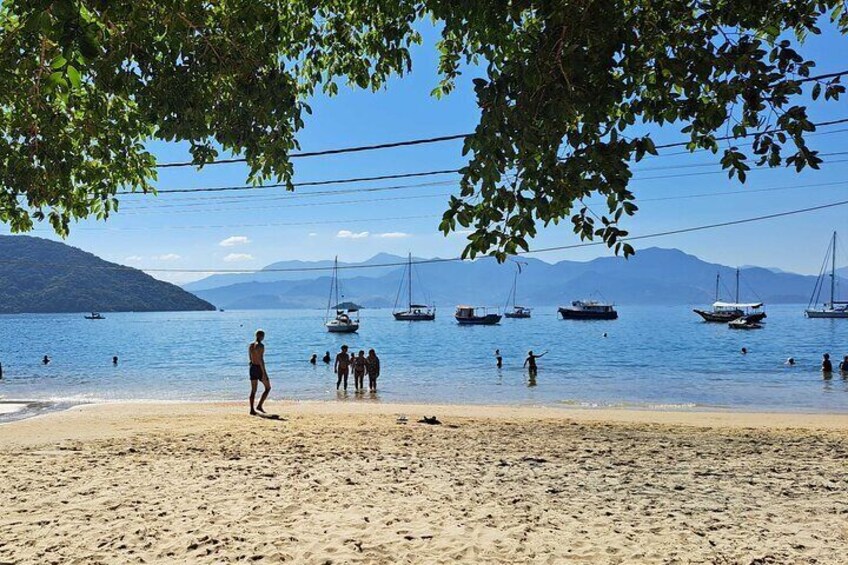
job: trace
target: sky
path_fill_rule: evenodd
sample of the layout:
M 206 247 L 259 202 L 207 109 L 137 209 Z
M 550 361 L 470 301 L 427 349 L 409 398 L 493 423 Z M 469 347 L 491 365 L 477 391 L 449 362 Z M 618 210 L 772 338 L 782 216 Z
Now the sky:
M 133 195 L 122 197 L 120 211 L 104 223 L 94 220 L 78 223 L 64 242 L 115 262 L 150 271 L 153 276 L 179 284 L 204 277 L 204 273 L 154 272 L 158 269 L 256 269 L 276 261 L 339 258 L 346 261 L 361 261 L 381 252 L 422 257 L 456 257 L 465 245 L 464 234 L 443 235 L 437 228 L 449 194 L 457 191 L 458 175 L 301 189 L 292 194 L 280 189 L 233 193 L 186 195 Z M 711 153 L 682 154 L 672 149 L 658 158 L 648 158 L 634 168 L 633 188 L 640 211 L 623 225 L 635 235 L 726 221 L 848 200 L 848 153 L 826 158 L 821 170 L 796 174 L 793 169 L 752 171 L 745 186 L 727 179 Z M 423 28 L 424 44 L 413 50 L 413 73 L 391 81 L 385 90 L 376 93 L 341 88 L 337 97 L 312 100 L 313 113 L 298 137 L 303 151 L 371 144 L 472 132 L 479 115 L 470 82 L 480 72 L 470 68 L 451 95 L 438 101 L 429 94 L 438 82 L 435 29 Z M 642 241 L 634 247 L 675 247 L 710 261 L 730 265 L 757 265 L 804 273 L 817 273 L 833 230 L 842 230 L 848 239 L 848 206 L 767 221 Z M 295 160 L 296 182 L 459 168 L 464 164 L 460 140 L 396 149 Z M 161 169 L 159 188 L 195 188 L 246 184 L 247 170 L 241 163 L 195 168 Z M 810 38 L 800 53 L 819 62 L 814 74 L 845 70 L 848 39 L 825 24 L 823 36 Z M 823 153 L 848 152 L 848 124 L 820 129 L 821 134 L 809 138 L 809 144 Z M 578 243 L 569 221 L 542 230 L 531 246 L 536 249 Z M 612 254 L 604 246 L 536 254 L 544 261 L 585 260 Z M 814 104 L 809 110 L 814 122 L 848 117 L 848 103 L 841 101 Z M 156 142 L 149 145 L 160 162 L 188 160 L 186 145 Z M 389 187 L 399 185 L 423 185 L 379 192 L 305 196 L 318 190 Z M 683 140 L 678 126 L 650 130 L 657 144 Z M 30 235 L 59 239 L 43 224 Z M 9 233 L 7 226 L 0 226 L 0 233 Z

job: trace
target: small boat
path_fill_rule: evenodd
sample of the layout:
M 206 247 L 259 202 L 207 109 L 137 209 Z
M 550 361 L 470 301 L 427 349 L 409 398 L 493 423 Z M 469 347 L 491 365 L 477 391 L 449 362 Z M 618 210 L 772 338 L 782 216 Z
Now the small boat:
M 331 333 L 352 333 L 357 332 L 360 326 L 358 315 L 359 308 L 355 305 L 351 303 L 347 303 L 343 304 L 339 302 L 339 297 L 338 262 L 336 256 L 334 264 L 330 293 L 325 324 L 327 331 Z M 332 308 L 335 312 L 334 318 L 330 319 L 331 304 Z M 352 317 L 355 313 L 357 318 Z
M 91 314 L 89 315 L 85 315 L 84 318 L 90 320 L 102 320 L 106 318 L 99 313 L 97 312 L 91 312 Z
M 495 325 L 499 323 L 502 317 L 500 314 L 496 314 L 488 313 L 487 308 L 483 307 L 465 306 L 460 305 L 456 307 L 455 318 L 460 325 Z
M 413 298 L 412 285 L 413 277 L 411 253 L 410 252 L 408 262 L 408 267 L 401 279 L 400 285 L 393 312 L 394 319 L 398 321 L 433 321 L 435 318 L 435 307 L 426 305 L 413 303 Z M 396 310 L 398 300 L 404 285 L 404 281 L 407 281 L 408 293 L 408 309 L 401 311 Z
M 835 269 L 836 257 L 837 233 L 834 231 L 831 243 L 827 250 L 826 257 L 830 254 L 831 262 L 830 285 L 830 301 L 822 304 L 820 308 L 813 307 L 819 303 L 819 297 L 824 284 L 824 279 L 825 275 L 823 270 L 819 275 L 812 295 L 808 307 L 805 311 L 806 318 L 829 318 L 833 319 L 848 318 L 848 301 L 841 301 L 835 300 L 836 290 L 836 267 Z
M 716 288 L 715 301 L 712 305 L 711 310 L 692 309 L 706 322 L 719 323 L 728 323 L 737 319 L 744 317 L 754 322 L 760 322 L 766 317 L 766 313 L 760 309 L 764 306 L 762 302 L 752 303 L 741 303 L 739 299 L 740 287 L 739 282 L 740 270 L 736 269 L 736 293 L 734 302 L 726 302 L 719 300 L 720 274 L 716 274 Z
M 564 320 L 614 320 L 618 318 L 618 314 L 613 304 L 610 304 L 592 300 L 578 300 L 572 302 L 570 306 L 566 307 L 561 307 L 557 310 Z
M 519 274 L 521 274 L 521 264 L 525 265 L 528 264 L 516 261 L 517 268 L 512 287 L 507 299 L 507 306 L 505 310 L 504 316 L 511 319 L 524 319 L 531 318 L 532 314 L 532 308 L 516 305 L 517 285 L 517 279 Z M 511 311 L 509 308 L 510 298 L 512 302 Z
M 522 319 L 531 318 L 532 314 L 532 309 L 527 307 L 514 305 L 512 311 L 506 311 L 504 314 L 505 317 L 512 319 Z
M 753 320 L 747 316 L 743 316 L 729 322 L 727 326 L 731 329 L 745 330 L 762 329 L 763 325 L 758 322 Z

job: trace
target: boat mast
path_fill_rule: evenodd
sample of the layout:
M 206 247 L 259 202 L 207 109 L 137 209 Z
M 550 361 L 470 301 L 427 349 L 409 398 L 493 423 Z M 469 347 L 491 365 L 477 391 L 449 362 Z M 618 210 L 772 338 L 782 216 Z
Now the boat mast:
M 513 308 L 514 310 L 517 300 L 517 282 L 518 272 L 516 272 L 514 276 L 514 282 L 512 294 L 513 294 Z
M 411 252 L 409 252 L 408 259 L 408 295 L 409 299 L 408 302 L 410 312 L 412 309 L 412 267 Z
M 720 272 L 717 272 L 716 279 L 715 295 L 715 299 L 714 302 L 718 302 L 719 298 L 719 294 L 720 276 Z
M 338 276 L 337 255 L 334 260 L 333 278 L 333 282 L 335 287 L 335 300 L 336 304 L 335 308 L 338 313 L 339 299 L 339 287 Z
M 736 270 L 736 292 L 735 301 L 737 305 L 739 303 L 740 295 L 739 293 L 740 289 L 739 280 L 740 274 L 740 270 L 738 267 Z
M 832 247 L 832 270 L 831 274 L 830 305 L 832 309 L 834 305 L 835 291 L 835 272 L 836 250 L 836 230 L 833 234 Z

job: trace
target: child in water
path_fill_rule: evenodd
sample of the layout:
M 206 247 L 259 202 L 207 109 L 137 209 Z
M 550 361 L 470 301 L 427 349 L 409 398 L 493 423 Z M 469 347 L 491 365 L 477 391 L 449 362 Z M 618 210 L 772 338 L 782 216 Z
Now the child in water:
M 369 392 L 377 392 L 377 382 L 380 372 L 380 360 L 377 356 L 374 349 L 370 349 L 367 359 L 367 370 L 369 378 Z
M 360 350 L 357 357 L 354 360 L 353 366 L 354 370 L 355 388 L 358 391 L 364 389 L 364 377 L 367 370 L 367 362 L 364 350 Z

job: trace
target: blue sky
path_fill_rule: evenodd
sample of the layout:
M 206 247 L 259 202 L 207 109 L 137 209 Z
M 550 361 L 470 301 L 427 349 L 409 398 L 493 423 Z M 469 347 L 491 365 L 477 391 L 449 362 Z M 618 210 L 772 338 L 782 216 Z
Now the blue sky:
M 455 256 L 465 244 L 462 234 L 445 237 L 436 229 L 449 192 L 456 190 L 456 176 L 364 183 L 362 188 L 436 182 L 441 184 L 372 193 L 325 197 L 300 196 L 317 189 L 303 189 L 291 195 L 272 190 L 233 194 L 129 196 L 122 199 L 121 211 L 106 223 L 87 221 L 75 226 L 66 242 L 109 260 L 140 268 L 214 269 L 259 268 L 273 261 L 322 259 L 337 255 L 348 261 L 362 260 L 382 251 L 404 255 L 410 250 L 417 256 Z M 626 225 L 634 235 L 754 216 L 848 199 L 848 184 L 794 188 L 803 185 L 847 181 L 848 162 L 825 164 L 821 171 L 797 174 L 790 170 L 753 171 L 744 187 L 721 173 L 667 178 L 663 176 L 719 171 L 719 167 L 672 168 L 717 162 L 711 154 L 699 153 L 647 159 L 637 166 L 633 185 L 640 211 Z M 479 116 L 469 84 L 475 73 L 468 73 L 451 95 L 439 101 L 428 95 L 437 82 L 434 30 L 425 29 L 425 44 L 413 51 L 413 74 L 392 81 L 386 90 L 376 93 L 342 89 L 337 97 L 312 101 L 314 113 L 299 137 L 303 151 L 471 132 Z M 640 242 L 642 246 L 677 247 L 708 260 L 731 265 L 755 264 L 806 273 L 817 272 L 832 230 L 847 232 L 848 206 L 777 220 Z M 296 161 L 296 181 L 304 181 L 457 168 L 463 165 L 459 141 Z M 218 186 L 244 184 L 247 172 L 243 165 L 211 166 L 200 172 L 190 169 L 162 169 L 158 185 L 163 188 Z M 848 40 L 825 25 L 824 36 L 811 38 L 801 53 L 818 61 L 817 73 L 845 70 Z M 824 153 L 848 151 L 847 124 L 819 130 L 828 134 L 810 137 L 810 144 Z M 577 243 L 569 222 L 542 231 L 532 245 L 539 248 Z M 535 255 L 549 262 L 564 259 L 583 260 L 611 253 L 601 246 Z M 848 104 L 843 100 L 811 107 L 814 122 L 848 117 Z M 161 162 L 184 160 L 188 157 L 182 145 L 158 143 L 150 145 Z M 680 141 L 683 137 L 676 128 L 654 130 L 656 143 Z M 155 277 L 180 283 L 203 277 L 197 274 L 152 273 Z M 32 235 L 55 238 L 46 226 L 39 226 Z M 662 200 L 707 193 L 711 196 Z M 848 161 L 848 154 L 829 158 Z

